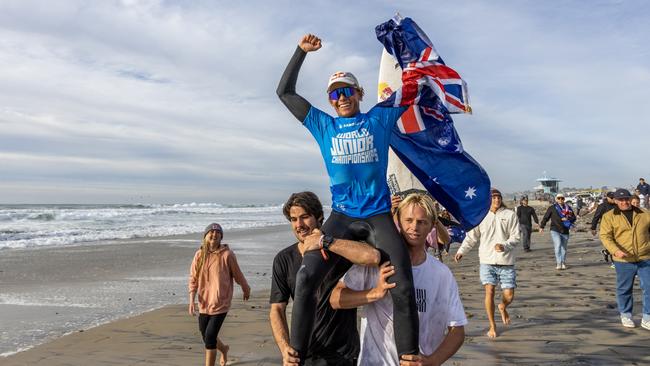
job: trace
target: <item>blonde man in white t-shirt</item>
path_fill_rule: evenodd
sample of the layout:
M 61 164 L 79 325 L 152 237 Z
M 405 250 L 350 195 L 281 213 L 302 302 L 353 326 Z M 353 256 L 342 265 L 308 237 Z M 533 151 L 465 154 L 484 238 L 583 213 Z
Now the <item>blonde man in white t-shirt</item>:
M 411 259 L 414 286 L 419 318 L 420 355 L 404 355 L 399 361 L 393 337 L 393 303 L 388 290 L 396 285 L 387 281 L 394 273 L 394 268 L 387 262 L 378 267 L 353 266 L 346 274 L 333 291 L 330 298 L 330 303 L 334 309 L 345 309 L 364 306 L 360 329 L 361 344 L 358 365 L 440 365 L 456 353 L 464 341 L 464 326 L 467 322 L 456 282 L 449 268 L 426 252 L 426 238 L 436 224 L 437 216 L 432 198 L 424 194 L 411 194 L 400 203 L 397 212 L 397 219 Z

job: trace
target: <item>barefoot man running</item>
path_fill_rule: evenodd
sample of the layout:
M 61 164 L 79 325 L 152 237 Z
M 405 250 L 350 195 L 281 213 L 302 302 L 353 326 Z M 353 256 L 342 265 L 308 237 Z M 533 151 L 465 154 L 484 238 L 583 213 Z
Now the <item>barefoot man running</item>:
M 479 244 L 480 272 L 480 279 L 485 288 L 485 305 L 490 325 L 487 336 L 491 338 L 497 338 L 496 323 L 494 318 L 495 302 L 494 304 L 495 288 L 497 283 L 501 283 L 502 295 L 502 301 L 498 306 L 504 326 L 510 324 L 510 319 L 507 309 L 514 299 L 514 291 L 516 287 L 515 256 L 514 251 L 515 246 L 519 241 L 518 221 L 515 213 L 504 205 L 500 191 L 493 188 L 491 192 L 491 206 L 489 212 L 480 224 L 469 232 L 455 256 L 456 263 L 460 261 L 478 242 Z

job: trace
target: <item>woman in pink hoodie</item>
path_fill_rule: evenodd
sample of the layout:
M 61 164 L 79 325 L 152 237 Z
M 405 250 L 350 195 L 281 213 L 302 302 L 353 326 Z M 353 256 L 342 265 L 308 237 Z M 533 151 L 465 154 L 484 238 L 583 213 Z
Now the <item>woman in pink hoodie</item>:
M 212 222 L 205 230 L 201 247 L 196 251 L 190 268 L 189 285 L 189 313 L 194 316 L 197 309 L 195 298 L 198 293 L 199 328 L 201 332 L 205 346 L 205 366 L 214 366 L 216 359 L 217 350 L 221 351 L 220 365 L 226 365 L 229 347 L 221 342 L 218 338 L 219 331 L 230 308 L 233 295 L 233 280 L 241 286 L 244 300 L 248 300 L 250 295 L 250 288 L 239 266 L 234 253 L 230 249 L 227 244 L 222 244 L 223 231 L 220 225 Z

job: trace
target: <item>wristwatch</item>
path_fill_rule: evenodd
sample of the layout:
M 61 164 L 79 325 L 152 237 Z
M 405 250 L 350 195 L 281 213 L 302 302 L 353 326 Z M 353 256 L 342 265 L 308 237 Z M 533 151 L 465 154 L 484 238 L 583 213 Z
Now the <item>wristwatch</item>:
M 326 250 L 329 250 L 329 248 L 335 240 L 333 236 L 329 235 L 323 235 L 322 242 L 322 248 Z

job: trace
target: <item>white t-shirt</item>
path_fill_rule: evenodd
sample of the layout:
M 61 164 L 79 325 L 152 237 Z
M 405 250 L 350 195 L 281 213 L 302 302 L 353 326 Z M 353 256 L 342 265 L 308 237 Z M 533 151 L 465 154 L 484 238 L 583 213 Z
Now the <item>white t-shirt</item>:
M 447 266 L 427 253 L 425 262 L 412 268 L 420 324 L 419 341 L 421 354 L 428 355 L 433 353 L 442 342 L 449 326 L 461 326 L 466 325 L 467 321 L 455 279 Z M 389 292 L 384 298 L 363 307 L 360 335 L 361 339 L 361 348 L 358 365 L 399 365 L 397 352 L 393 334 L 393 308 L 392 299 Z M 348 288 L 357 291 L 370 289 L 376 286 L 378 275 L 378 268 L 354 265 L 345 275 L 342 280 Z

